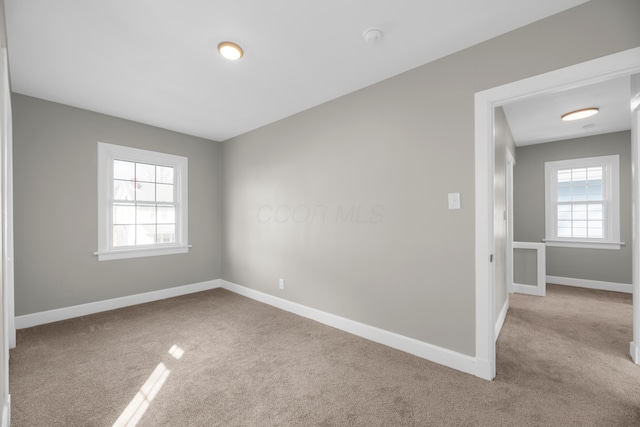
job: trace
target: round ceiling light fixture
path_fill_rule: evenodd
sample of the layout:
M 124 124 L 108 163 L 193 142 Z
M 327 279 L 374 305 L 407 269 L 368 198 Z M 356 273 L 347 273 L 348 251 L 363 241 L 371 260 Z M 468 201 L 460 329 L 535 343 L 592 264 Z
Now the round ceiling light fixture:
M 363 32 L 363 37 L 368 44 L 372 44 L 376 43 L 381 40 L 383 35 L 382 31 L 376 28 L 370 28 L 372 29 L 368 29 Z
M 243 51 L 241 47 L 233 42 L 225 41 L 218 44 L 217 49 L 220 54 L 225 58 L 231 60 L 237 60 L 243 57 Z
M 567 113 L 561 116 L 562 121 L 570 121 L 582 119 L 593 116 L 599 112 L 599 109 L 594 107 L 587 108 L 578 110 Z

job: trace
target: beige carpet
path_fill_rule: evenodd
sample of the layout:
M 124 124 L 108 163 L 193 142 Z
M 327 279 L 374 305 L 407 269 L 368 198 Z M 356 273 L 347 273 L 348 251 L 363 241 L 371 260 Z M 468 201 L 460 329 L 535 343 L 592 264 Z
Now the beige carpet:
M 640 425 L 640 368 L 629 362 L 628 347 L 631 336 L 631 296 L 549 285 L 547 298 L 512 295 L 511 308 L 498 343 L 498 377 L 491 383 L 307 320 L 220 289 L 18 331 L 18 347 L 10 352 L 10 391 L 12 396 L 13 426 L 105 426 L 120 425 L 157 426 L 441 426 L 445 425 L 480 426 L 625 426 Z

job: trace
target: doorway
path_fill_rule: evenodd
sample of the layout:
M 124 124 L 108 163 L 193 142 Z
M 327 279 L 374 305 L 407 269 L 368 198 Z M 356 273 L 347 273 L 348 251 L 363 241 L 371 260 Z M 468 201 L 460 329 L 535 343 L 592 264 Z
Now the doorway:
M 494 108 L 542 94 L 548 94 L 595 83 L 640 72 L 640 47 L 618 53 L 477 93 L 475 98 L 476 220 L 476 376 L 490 380 L 494 378 L 496 373 L 495 328 L 495 282 L 492 262 L 494 251 L 494 214 L 493 181 L 495 168 L 493 131 Z M 639 363 L 638 347 L 640 343 L 640 318 L 638 268 L 638 244 L 640 233 L 637 227 L 633 230 L 633 339 L 630 350 L 633 361 Z M 637 173 L 632 177 L 633 209 L 633 218 L 640 218 L 640 210 L 637 203 L 640 187 Z M 637 171 L 640 164 L 638 156 L 638 131 L 632 131 L 632 168 Z

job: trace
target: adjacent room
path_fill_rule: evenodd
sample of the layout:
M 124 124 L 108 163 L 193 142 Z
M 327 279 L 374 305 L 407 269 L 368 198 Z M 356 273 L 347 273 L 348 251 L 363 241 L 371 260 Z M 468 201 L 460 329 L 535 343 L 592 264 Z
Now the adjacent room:
M 631 226 L 640 213 L 639 145 L 640 109 L 640 3 L 636 0 L 412 1 L 337 1 L 144 1 L 0 0 L 0 147 L 2 295 L 1 299 L 2 426 L 336 425 L 632 425 L 640 423 L 640 232 Z M 586 121 L 563 122 L 561 114 L 590 107 L 599 113 Z M 612 108 L 623 124 L 608 126 Z M 603 96 L 617 94 L 615 109 Z

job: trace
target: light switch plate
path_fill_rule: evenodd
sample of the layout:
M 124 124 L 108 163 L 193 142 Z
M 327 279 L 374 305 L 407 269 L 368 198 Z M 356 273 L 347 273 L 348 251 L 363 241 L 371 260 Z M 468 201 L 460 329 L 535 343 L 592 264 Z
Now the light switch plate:
M 449 210 L 460 209 L 461 207 L 460 197 L 460 193 L 449 193 L 448 196 L 448 206 Z

